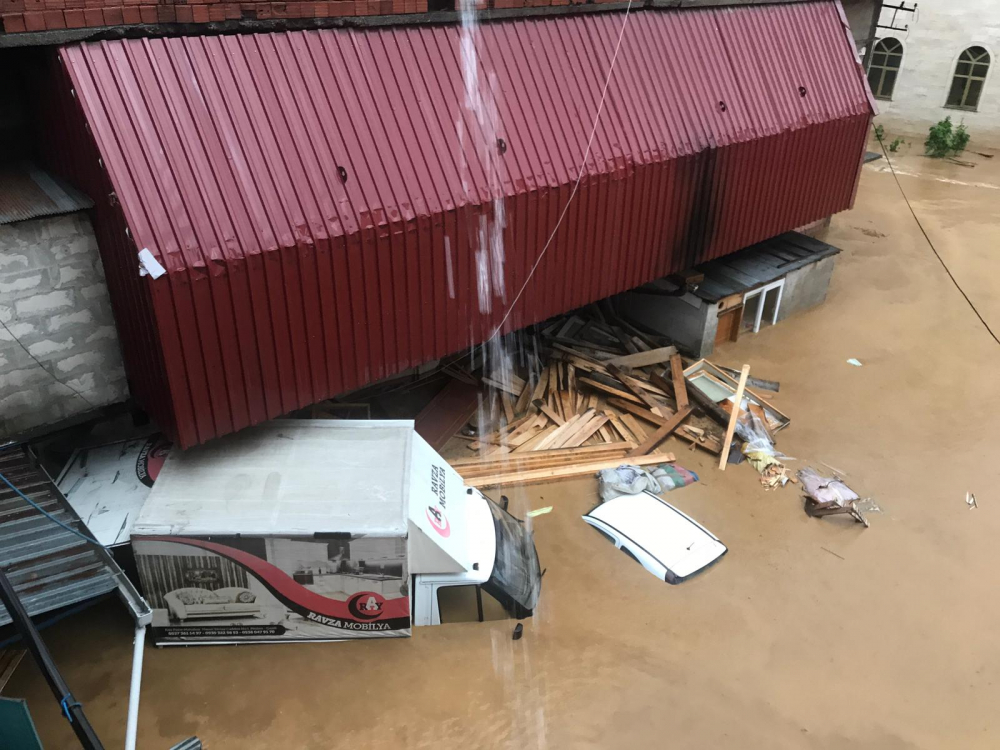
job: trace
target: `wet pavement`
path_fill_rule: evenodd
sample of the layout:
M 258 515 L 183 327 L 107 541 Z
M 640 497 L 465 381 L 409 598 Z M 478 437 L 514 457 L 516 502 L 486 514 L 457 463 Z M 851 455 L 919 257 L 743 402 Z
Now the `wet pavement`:
M 995 748 L 1000 727 L 995 708 L 1000 689 L 1000 605 L 992 572 L 1000 560 L 1000 465 L 993 426 L 1000 417 L 994 385 L 1000 351 L 927 246 L 882 159 L 864 168 L 855 210 L 835 216 L 825 239 L 842 248 L 826 304 L 720 349 L 713 360 L 782 382 L 774 403 L 793 418 L 778 447 L 798 459 L 827 462 L 848 472 L 847 482 L 883 507 L 867 531 L 845 517 L 809 519 L 794 487 L 765 493 L 746 464 L 718 472 L 711 457 L 671 440 L 679 464 L 701 473 L 704 481 L 668 495 L 668 499 L 722 538 L 731 552 L 708 572 L 678 587 L 658 582 L 579 519 L 596 501 L 596 481 L 579 480 L 509 492 L 514 513 L 552 504 L 554 511 L 533 520 L 545 574 L 541 607 L 518 642 L 511 641 L 512 621 L 419 628 L 411 639 L 272 646 L 147 649 L 139 727 L 140 748 L 165 748 L 193 733 L 213 748 L 615 748 L 619 747 L 862 748 Z M 996 248 L 1000 240 L 1000 162 L 968 154 L 975 168 L 927 159 L 914 153 L 894 157 L 904 190 L 954 275 L 991 325 L 1000 330 Z M 131 626 L 122 608 L 112 602 L 50 628 L 45 634 L 56 660 L 108 748 L 123 744 L 131 652 Z M 27 698 L 46 748 L 74 747 L 73 735 L 34 666 L 26 659 L 3 694 Z M 981 507 L 971 511 L 964 501 L 970 489 Z

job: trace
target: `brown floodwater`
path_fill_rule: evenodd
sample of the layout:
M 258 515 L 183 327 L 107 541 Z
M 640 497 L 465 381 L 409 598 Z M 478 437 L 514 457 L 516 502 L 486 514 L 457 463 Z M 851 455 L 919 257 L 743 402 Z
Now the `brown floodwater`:
M 791 427 L 779 434 L 779 448 L 803 461 L 823 461 L 848 473 L 847 482 L 883 507 L 867 531 L 844 517 L 809 519 L 794 487 L 766 493 L 746 464 L 719 473 L 710 457 L 672 440 L 680 464 L 698 471 L 704 480 L 667 498 L 720 536 L 731 552 L 705 574 L 679 586 L 664 585 L 606 542 L 579 517 L 596 503 L 596 481 L 579 480 L 509 492 L 515 513 L 552 504 L 554 511 L 533 520 L 545 574 L 541 608 L 515 643 L 509 620 L 418 628 L 410 639 L 273 646 L 147 649 L 138 736 L 140 748 L 164 748 L 194 733 L 210 748 L 541 748 L 710 747 L 769 748 L 996 748 L 999 742 L 1000 609 L 995 570 L 1000 563 L 1000 465 L 998 446 L 1000 346 L 986 333 L 921 236 L 882 161 L 865 167 L 855 209 L 835 217 L 825 239 L 842 248 L 826 304 L 722 348 L 713 359 L 782 382 L 773 402 L 792 417 Z M 901 183 L 952 271 L 990 324 L 999 330 L 1000 165 L 971 154 L 975 169 L 907 154 L 897 157 Z M 132 631 L 122 607 L 110 602 L 53 627 L 44 634 L 58 663 L 108 748 L 123 745 Z M 74 738 L 33 664 L 26 659 L 3 694 L 27 698 L 47 748 L 75 747 Z M 980 508 L 966 507 L 965 492 L 976 492 Z

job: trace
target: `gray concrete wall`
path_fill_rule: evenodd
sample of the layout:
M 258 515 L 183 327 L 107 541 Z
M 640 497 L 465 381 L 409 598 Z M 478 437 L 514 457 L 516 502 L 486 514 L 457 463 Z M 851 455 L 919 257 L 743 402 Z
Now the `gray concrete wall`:
M 872 0 L 843 0 L 842 5 L 852 33 L 856 48 L 859 54 L 864 50 L 870 33 L 877 4 Z
M 815 263 L 790 272 L 786 275 L 781 304 L 778 313 L 778 322 L 795 313 L 820 305 L 825 301 L 836 260 L 836 255 L 821 259 Z
M 125 399 L 128 390 L 101 261 L 90 221 L 84 213 L 0 225 L 0 320 L 5 325 L 0 327 L 0 439 L 65 419 Z
M 668 337 L 680 347 L 693 355 L 702 356 L 707 338 L 708 352 L 713 347 L 717 321 L 714 309 L 690 293 L 679 298 L 627 292 L 616 297 L 617 310 L 624 316 Z

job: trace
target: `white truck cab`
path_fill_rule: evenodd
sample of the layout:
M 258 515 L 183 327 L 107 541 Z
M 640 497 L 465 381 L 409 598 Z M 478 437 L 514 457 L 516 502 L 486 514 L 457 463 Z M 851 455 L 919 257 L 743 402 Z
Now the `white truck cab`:
M 466 487 L 458 473 L 415 433 L 409 503 L 410 538 L 411 610 L 413 626 L 441 624 L 440 595 L 442 588 L 474 586 L 492 596 L 512 616 L 520 619 L 531 615 L 538 601 L 541 582 L 541 570 L 532 535 L 525 525 L 476 489 Z

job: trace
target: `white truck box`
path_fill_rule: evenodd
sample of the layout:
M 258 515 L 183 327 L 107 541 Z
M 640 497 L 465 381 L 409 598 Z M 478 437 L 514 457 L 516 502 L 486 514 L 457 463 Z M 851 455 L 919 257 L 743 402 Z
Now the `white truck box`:
M 466 488 L 460 476 L 413 429 L 413 421 L 276 420 L 168 457 L 130 533 L 143 590 L 154 609 L 153 634 L 158 644 L 265 642 L 410 635 L 410 624 L 441 623 L 436 592 L 446 586 L 481 586 L 518 617 L 529 615 L 537 599 L 541 576 L 531 533 L 477 490 Z

